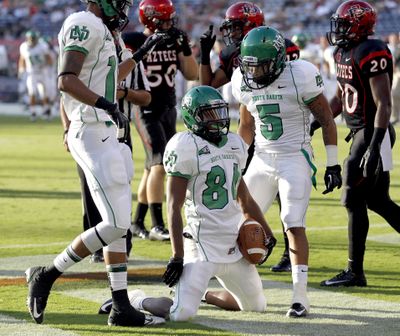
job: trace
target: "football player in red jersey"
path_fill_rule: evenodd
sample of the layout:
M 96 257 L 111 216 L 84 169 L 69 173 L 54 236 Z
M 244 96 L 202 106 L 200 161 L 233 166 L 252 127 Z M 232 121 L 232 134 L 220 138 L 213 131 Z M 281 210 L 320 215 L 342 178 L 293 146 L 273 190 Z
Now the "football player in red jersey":
M 220 87 L 229 82 L 230 82 L 233 71 L 239 66 L 238 59 L 240 52 L 240 44 L 245 35 L 253 28 L 264 25 L 264 16 L 262 10 L 255 4 L 248 2 L 239 2 L 230 6 L 226 12 L 224 21 L 220 28 L 226 47 L 220 52 L 220 67 L 213 73 L 210 64 L 210 52 L 213 47 L 216 37 L 213 33 L 213 26 L 210 26 L 209 30 L 203 34 L 200 40 L 201 51 L 200 68 L 200 81 L 202 85 L 209 85 L 216 88 Z M 287 56 L 287 60 L 294 60 L 299 58 L 299 48 L 292 42 L 288 39 L 285 40 Z
M 201 50 L 200 71 L 200 81 L 202 85 L 209 85 L 216 88 L 220 87 L 230 82 L 233 71 L 239 66 L 238 57 L 240 54 L 240 44 L 245 35 L 253 28 L 264 25 L 264 15 L 261 9 L 255 4 L 248 2 L 239 2 L 230 6 L 226 12 L 224 21 L 220 28 L 226 47 L 220 52 L 220 67 L 213 73 L 210 64 L 210 52 L 213 47 L 216 37 L 212 31 L 212 25 L 209 29 L 200 39 Z M 275 272 L 291 272 L 291 266 L 289 256 L 289 246 L 286 234 L 283 229 L 285 248 L 280 261 L 270 269 Z M 285 38 L 286 54 L 287 61 L 295 60 L 300 57 L 300 48 L 290 40 Z M 246 167 L 248 166 L 253 155 L 255 145 L 251 145 L 249 149 L 249 155 Z M 277 200 L 280 202 L 278 195 Z
M 176 113 L 175 75 L 179 69 L 186 80 L 196 80 L 198 76 L 198 65 L 192 53 L 189 38 L 186 33 L 175 27 L 176 21 L 176 12 L 173 3 L 169 0 L 142 0 L 139 5 L 139 20 L 145 27 L 144 33 L 132 33 L 125 37 L 126 45 L 136 50 L 146 39 L 156 31 L 164 32 L 168 36 L 163 46 L 157 46 L 143 61 L 144 66 L 151 90 L 152 101 L 150 105 L 141 109 L 134 117 L 134 121 L 141 137 L 146 153 L 146 166 L 138 189 L 138 203 L 132 229 L 133 234 L 145 239 L 149 238 L 153 240 L 169 240 L 169 234 L 164 223 L 162 213 L 162 206 L 164 195 L 164 179 L 165 173 L 162 162 L 163 155 L 166 143 L 176 132 Z M 144 225 L 144 219 L 148 209 L 150 209 L 152 220 L 152 227 L 149 234 Z
M 344 184 L 342 202 L 348 213 L 349 256 L 347 268 L 332 278 L 321 282 L 321 286 L 366 286 L 367 282 L 364 274 L 363 263 L 367 233 L 369 228 L 367 209 L 374 211 L 385 219 L 400 234 L 400 207 L 392 201 L 389 195 L 390 176 L 388 171 L 392 169 L 391 150 L 394 140 L 389 136 L 394 130 L 389 125 L 391 109 L 391 88 L 393 73 L 392 56 L 386 44 L 378 39 L 368 38 L 373 35 L 376 21 L 376 10 L 365 1 L 346 1 L 340 5 L 331 18 L 331 29 L 327 36 L 329 43 L 337 47 L 334 53 L 338 85 L 336 93 L 330 104 L 335 117 L 342 112 L 350 133 L 347 140 L 353 139 L 349 155 L 344 164 Z

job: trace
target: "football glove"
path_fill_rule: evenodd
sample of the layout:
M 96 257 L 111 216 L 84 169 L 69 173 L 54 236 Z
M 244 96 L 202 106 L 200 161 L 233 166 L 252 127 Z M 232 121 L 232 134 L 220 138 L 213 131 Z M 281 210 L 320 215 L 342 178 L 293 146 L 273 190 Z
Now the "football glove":
M 258 265 L 260 265 L 264 263 L 268 258 L 271 254 L 273 249 L 276 244 L 277 241 L 275 237 L 273 236 L 266 236 L 264 244 L 267 250 L 266 256 L 264 258 Z
M 370 144 L 363 156 L 360 163 L 360 167 L 363 171 L 363 175 L 365 178 L 374 176 L 378 175 L 380 169 L 382 165 L 381 161 L 380 152 L 380 148 L 386 132 L 386 129 L 375 127 Z
M 213 47 L 216 40 L 216 35 L 213 35 L 213 25 L 210 25 L 208 30 L 200 37 L 200 46 L 201 60 L 201 64 L 205 65 L 209 65 L 210 63 L 210 53 Z
M 164 273 L 162 277 L 164 283 L 170 287 L 172 287 L 178 282 L 180 277 L 181 277 L 183 270 L 183 258 L 177 258 L 171 257 L 166 267 L 166 271 Z
M 99 97 L 96 102 L 94 106 L 102 109 L 106 111 L 109 116 L 111 120 L 117 127 L 117 139 L 121 142 L 127 141 L 130 135 L 130 128 L 129 121 L 125 114 L 118 110 L 118 104 L 110 102 L 103 97 Z
M 148 37 L 140 48 L 133 54 L 132 59 L 137 63 L 138 63 L 150 52 L 159 44 L 164 40 L 166 35 L 163 33 L 154 33 L 154 34 Z
M 175 42 L 177 46 L 178 52 L 182 51 L 184 56 L 188 56 L 192 55 L 192 52 L 188 35 L 183 31 L 177 28 L 173 27 L 167 31 L 167 32 L 171 40 Z
M 363 156 L 360 163 L 360 167 L 363 171 L 363 175 L 365 178 L 374 176 L 378 175 L 379 171 L 381 168 L 380 148 L 374 147 L 369 146 Z
M 326 190 L 323 191 L 322 194 L 326 194 L 333 191 L 334 187 L 340 189 L 342 185 L 341 168 L 341 166 L 337 164 L 337 165 L 327 167 L 325 172 L 324 179 Z

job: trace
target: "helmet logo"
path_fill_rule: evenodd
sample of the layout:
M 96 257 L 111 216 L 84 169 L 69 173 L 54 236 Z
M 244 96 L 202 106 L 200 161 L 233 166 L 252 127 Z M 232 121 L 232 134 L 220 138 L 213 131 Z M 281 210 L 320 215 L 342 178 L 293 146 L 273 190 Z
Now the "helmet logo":
M 155 7 L 152 5 L 148 5 L 146 6 L 145 6 L 143 11 L 145 16 L 149 18 L 153 17 L 154 16 L 160 16 L 163 14 L 161 13 L 156 11 Z
M 254 6 L 250 6 L 249 4 L 244 4 L 240 10 L 238 11 L 241 12 L 244 14 L 249 15 L 247 16 L 253 15 L 257 13 L 257 11 Z
M 351 17 L 359 19 L 360 18 L 367 12 L 369 12 L 372 10 L 369 8 L 364 8 L 357 4 L 349 8 L 349 14 Z
M 182 105 L 186 107 L 190 107 L 192 104 L 192 97 L 190 96 L 185 96 L 182 102 Z
M 273 45 L 277 51 L 282 50 L 280 49 L 285 48 L 285 42 L 283 36 L 281 34 L 277 34 L 276 37 L 273 42 Z

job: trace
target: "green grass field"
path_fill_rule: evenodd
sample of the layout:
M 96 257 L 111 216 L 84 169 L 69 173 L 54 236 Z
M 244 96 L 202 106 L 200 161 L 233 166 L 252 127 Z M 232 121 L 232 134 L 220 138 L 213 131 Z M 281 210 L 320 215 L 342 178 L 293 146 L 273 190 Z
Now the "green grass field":
M 322 196 L 325 155 L 320 131 L 314 136 L 315 162 L 318 168 L 318 190 L 313 190 L 307 217 L 307 229 L 310 246 L 310 261 L 309 282 L 312 313 L 307 319 L 299 321 L 288 320 L 284 315 L 290 303 L 290 273 L 276 274 L 269 271 L 269 267 L 278 261 L 283 248 L 281 228 L 276 205 L 265 215 L 278 239 L 278 244 L 268 262 L 259 268 L 269 305 L 266 314 L 225 312 L 211 306 L 201 305 L 199 316 L 189 323 L 168 322 L 165 326 L 150 328 L 111 328 L 107 326 L 105 315 L 96 315 L 99 304 L 109 296 L 103 265 L 92 265 L 86 260 L 73 268 L 72 272 L 99 275 L 79 278 L 68 273 L 64 280 L 56 282 L 49 300 L 44 325 L 38 326 L 33 323 L 25 307 L 27 289 L 22 272 L 31 265 L 49 263 L 82 229 L 80 187 L 74 161 L 62 146 L 62 128 L 59 120 L 30 122 L 27 117 L 0 117 L 0 335 L 143 335 L 359 335 L 398 335 L 400 324 L 400 237 L 380 216 L 370 213 L 370 226 L 365 259 L 365 268 L 368 284 L 367 288 L 341 288 L 322 290 L 318 283 L 335 274 L 347 265 L 347 217 L 345 209 L 340 205 L 340 191 Z M 142 288 L 151 294 L 169 295 L 169 291 L 160 281 L 160 274 L 170 254 L 170 245 L 166 242 L 152 242 L 135 239 L 130 264 L 129 289 Z M 144 153 L 139 139 L 134 133 L 134 149 L 135 175 L 132 187 L 134 209 L 136 204 L 136 191 L 143 167 Z M 399 143 L 394 148 L 394 170 L 391 176 L 391 196 L 400 205 L 400 158 Z M 342 162 L 350 147 L 343 140 L 347 132 L 345 126 L 339 126 L 339 157 Z

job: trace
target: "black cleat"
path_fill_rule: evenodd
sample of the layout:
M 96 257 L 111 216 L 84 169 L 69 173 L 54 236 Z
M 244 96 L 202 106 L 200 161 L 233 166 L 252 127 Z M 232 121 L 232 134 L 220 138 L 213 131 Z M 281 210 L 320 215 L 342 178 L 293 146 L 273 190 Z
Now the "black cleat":
M 291 263 L 289 257 L 285 256 L 282 256 L 281 260 L 275 265 L 270 268 L 271 271 L 276 272 L 290 272 L 291 270 Z
M 293 303 L 286 315 L 288 317 L 294 318 L 298 318 L 307 316 L 307 309 L 300 303 Z
M 133 236 L 136 236 L 140 238 L 145 240 L 149 239 L 149 231 L 144 228 L 142 228 L 139 226 L 135 224 L 132 224 L 132 232 Z
M 156 240 L 163 241 L 170 240 L 170 238 L 169 231 L 165 228 L 161 226 L 155 226 L 150 230 L 149 237 L 150 240 Z
M 332 278 L 321 282 L 320 285 L 323 286 L 328 287 L 347 286 L 356 286 L 363 287 L 367 286 L 367 282 L 364 273 L 359 275 L 354 273 L 349 269 L 346 269 L 341 272 Z
M 52 286 L 52 282 L 47 282 L 43 275 L 45 267 L 37 266 L 29 268 L 25 272 L 26 276 L 26 280 L 28 284 L 28 289 L 27 306 L 31 316 L 36 323 L 41 324 L 44 318 L 44 312 L 46 307 L 49 294 Z
M 102 249 L 99 250 L 93 253 L 90 257 L 89 262 L 92 263 L 100 263 L 104 262 L 104 257 Z
M 111 312 L 112 302 L 112 298 L 111 298 L 107 300 L 100 306 L 98 313 L 99 314 L 109 314 Z
M 134 309 L 131 305 L 127 305 L 127 306 L 121 309 L 116 307 L 112 306 L 108 319 L 108 325 L 111 326 L 145 326 L 145 314 Z

